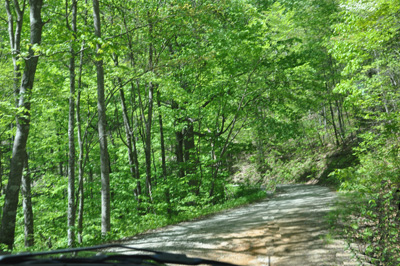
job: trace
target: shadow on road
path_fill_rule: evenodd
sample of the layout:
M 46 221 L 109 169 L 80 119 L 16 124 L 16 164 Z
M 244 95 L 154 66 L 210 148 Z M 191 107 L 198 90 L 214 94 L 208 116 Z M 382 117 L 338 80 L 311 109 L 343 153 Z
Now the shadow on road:
M 336 242 L 328 244 L 325 239 L 328 227 L 324 218 L 334 203 L 335 193 L 324 187 L 307 185 L 286 185 L 278 188 L 276 194 L 271 199 L 262 201 L 248 206 L 221 213 L 203 220 L 182 223 L 177 225 L 164 228 L 155 232 L 138 236 L 124 243 L 139 248 L 148 248 L 163 251 L 182 253 L 194 256 L 224 261 L 244 265 L 271 265 L 275 266 L 294 265 L 343 265 L 343 260 L 347 260 L 347 256 L 338 256 L 343 250 L 343 243 Z

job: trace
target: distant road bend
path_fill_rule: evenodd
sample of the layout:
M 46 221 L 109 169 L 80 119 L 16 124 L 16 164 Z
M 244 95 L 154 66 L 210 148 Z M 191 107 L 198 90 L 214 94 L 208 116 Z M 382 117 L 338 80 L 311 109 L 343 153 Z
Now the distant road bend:
M 236 209 L 227 211 L 205 219 L 178 224 L 135 237 L 123 243 L 134 247 L 145 248 L 178 253 L 184 253 L 188 255 L 224 261 L 242 265 L 266 265 L 275 266 L 298 265 L 316 266 L 343 265 L 358 265 L 351 257 L 350 253 L 345 250 L 344 242 L 337 240 L 326 241 L 325 237 L 328 232 L 328 226 L 323 218 L 332 206 L 336 195 L 327 188 L 313 185 L 285 185 L 279 187 L 276 194 L 271 198 L 260 202 Z

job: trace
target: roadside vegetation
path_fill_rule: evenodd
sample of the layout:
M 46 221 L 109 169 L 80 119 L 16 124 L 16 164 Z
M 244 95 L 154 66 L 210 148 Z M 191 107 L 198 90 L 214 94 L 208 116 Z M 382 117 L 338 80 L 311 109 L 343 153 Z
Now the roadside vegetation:
M 196 219 L 200 219 L 204 217 L 224 210 L 246 205 L 265 198 L 267 194 L 262 190 L 245 186 L 230 185 L 226 187 L 227 198 L 220 204 L 204 203 L 201 208 L 193 203 L 179 206 L 172 214 L 167 214 L 161 205 L 158 210 L 155 204 L 151 213 L 143 214 L 138 213 L 137 210 L 131 208 L 129 201 L 124 210 L 124 214 L 117 217 L 111 221 L 114 229 L 107 237 L 103 237 L 98 233 L 99 228 L 94 226 L 87 228 L 83 243 L 76 246 L 84 246 L 97 245 L 101 243 L 115 241 L 128 238 L 133 236 L 150 230 L 185 221 Z M 37 227 L 47 233 L 45 234 L 39 234 L 38 244 L 33 247 L 16 246 L 14 252 L 29 251 L 35 251 L 64 248 L 66 247 L 66 239 L 59 238 L 61 232 L 60 228 L 65 228 L 64 219 L 58 218 L 51 220 L 55 216 L 44 215 L 37 219 L 37 224 L 42 224 L 48 227 L 47 229 Z M 17 235 L 21 237 L 16 239 L 17 243 L 23 241 L 23 231 L 16 230 Z M 96 219 L 97 213 L 93 212 L 87 215 L 87 220 Z M 95 216 L 91 218 L 90 214 Z

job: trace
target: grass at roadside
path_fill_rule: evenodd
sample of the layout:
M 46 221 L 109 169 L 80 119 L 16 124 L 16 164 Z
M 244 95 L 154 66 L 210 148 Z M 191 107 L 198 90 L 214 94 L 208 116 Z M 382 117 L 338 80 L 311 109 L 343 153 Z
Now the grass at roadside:
M 400 265 L 400 234 L 398 229 L 400 224 L 400 215 L 393 207 L 393 200 L 381 191 L 375 194 L 366 194 L 354 191 L 352 192 L 341 193 L 335 209 L 331 211 L 327 218 L 330 223 L 333 234 L 345 240 L 349 244 L 349 248 L 361 264 L 365 262 L 371 263 L 374 265 L 391 266 Z
M 184 205 L 180 204 L 179 208 L 175 208 L 173 212 L 169 214 L 165 211 L 166 206 L 156 205 L 149 205 L 150 210 L 145 214 L 136 214 L 121 218 L 117 217 L 113 217 L 111 221 L 112 225 L 112 230 L 105 238 L 98 234 L 98 227 L 91 225 L 87 225 L 83 237 L 83 243 L 75 246 L 91 246 L 109 242 L 118 242 L 119 240 L 126 239 L 145 232 L 186 221 L 200 219 L 222 211 L 246 205 L 263 199 L 267 196 L 266 192 L 258 188 L 243 186 L 231 185 L 227 185 L 225 189 L 225 198 L 218 203 L 206 202 L 202 202 L 200 197 L 197 202 L 189 202 Z M 51 249 L 67 248 L 66 239 L 61 239 L 54 235 Z M 13 252 L 49 250 L 49 246 L 37 245 L 29 250 L 17 245 Z
M 165 215 L 147 214 L 143 216 L 136 217 L 136 221 L 133 226 L 126 225 L 124 232 L 114 232 L 105 239 L 93 239 L 90 244 L 91 245 L 98 244 L 105 241 L 115 241 L 121 239 L 125 239 L 144 232 L 190 220 L 200 219 L 217 213 L 226 210 L 239 207 L 256 202 L 263 199 L 267 196 L 266 192 L 258 188 L 238 186 L 227 186 L 228 197 L 224 202 L 216 204 L 207 204 L 200 208 L 194 205 L 189 205 L 170 216 Z

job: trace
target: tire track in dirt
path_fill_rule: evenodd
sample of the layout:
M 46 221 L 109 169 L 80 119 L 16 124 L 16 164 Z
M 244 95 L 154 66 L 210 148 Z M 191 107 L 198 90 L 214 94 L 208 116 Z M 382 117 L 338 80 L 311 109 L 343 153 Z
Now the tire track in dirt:
M 324 218 L 332 207 L 336 197 L 335 193 L 324 187 L 312 185 L 285 185 L 278 187 L 273 197 L 254 204 L 221 213 L 201 220 L 186 222 L 152 231 L 135 237 L 122 243 L 133 247 L 144 248 L 177 253 L 182 253 L 193 256 L 229 262 L 242 265 L 266 265 L 275 266 L 298 265 L 322 266 L 337 265 L 359 265 L 351 259 L 351 254 L 345 250 L 345 245 L 343 241 L 332 239 L 328 242 L 325 237 L 328 232 L 328 226 Z

